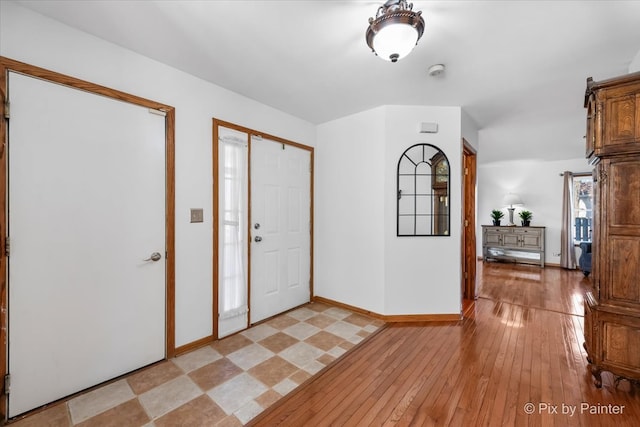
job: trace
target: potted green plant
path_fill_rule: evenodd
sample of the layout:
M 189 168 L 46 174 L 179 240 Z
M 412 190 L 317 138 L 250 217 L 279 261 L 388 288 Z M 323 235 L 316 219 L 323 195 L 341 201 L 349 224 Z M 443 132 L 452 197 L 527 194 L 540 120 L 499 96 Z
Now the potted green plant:
M 527 210 L 523 210 L 519 212 L 520 219 L 521 217 L 522 226 L 529 226 L 532 218 L 532 212 L 531 212 Z
M 493 225 L 495 226 L 499 226 L 502 218 L 504 217 L 504 213 L 501 210 L 495 209 L 491 211 L 491 217 L 493 221 Z

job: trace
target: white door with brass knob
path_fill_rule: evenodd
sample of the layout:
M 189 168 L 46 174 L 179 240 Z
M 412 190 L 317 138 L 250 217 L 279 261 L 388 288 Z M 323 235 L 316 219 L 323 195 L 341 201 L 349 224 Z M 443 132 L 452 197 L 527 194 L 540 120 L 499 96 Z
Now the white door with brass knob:
M 254 323 L 310 301 L 310 255 L 311 233 L 310 227 L 311 173 L 311 154 L 309 150 L 267 139 L 251 137 L 251 214 L 252 234 L 250 262 L 251 266 L 250 282 L 251 298 L 250 322 Z
M 11 108 L 11 125 L 9 131 L 9 192 L 8 209 L 11 250 L 9 261 L 9 328 L 8 371 L 10 375 L 9 417 L 15 416 L 162 359 L 165 353 L 165 118 L 142 107 L 11 72 L 8 77 Z

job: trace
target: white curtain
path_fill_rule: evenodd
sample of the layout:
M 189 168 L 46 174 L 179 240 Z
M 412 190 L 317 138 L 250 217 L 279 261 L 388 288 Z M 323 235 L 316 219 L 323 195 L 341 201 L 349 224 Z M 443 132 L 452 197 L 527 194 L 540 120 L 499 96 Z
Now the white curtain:
M 247 143 L 240 138 L 232 136 L 227 136 L 220 139 L 220 151 L 223 157 L 223 168 L 221 175 L 223 185 L 220 189 L 220 248 L 221 252 L 219 293 L 220 299 L 220 320 L 245 315 L 248 311 L 247 290 L 247 167 Z
M 562 220 L 561 235 L 561 253 L 560 264 L 562 268 L 571 269 L 576 269 L 576 257 L 572 233 L 573 221 L 573 174 L 566 170 L 563 174 L 564 179 L 563 188 Z

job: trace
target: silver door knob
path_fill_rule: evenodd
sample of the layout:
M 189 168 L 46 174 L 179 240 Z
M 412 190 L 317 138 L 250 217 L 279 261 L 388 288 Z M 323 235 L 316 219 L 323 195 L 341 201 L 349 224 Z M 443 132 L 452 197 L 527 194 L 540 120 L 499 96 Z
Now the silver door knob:
M 256 236 L 254 239 L 255 242 L 260 242 L 262 241 L 262 237 L 260 236 Z
M 160 260 L 162 256 L 161 255 L 161 254 L 157 252 L 153 252 L 150 257 L 146 259 L 143 260 L 146 261 L 153 261 L 155 262 Z

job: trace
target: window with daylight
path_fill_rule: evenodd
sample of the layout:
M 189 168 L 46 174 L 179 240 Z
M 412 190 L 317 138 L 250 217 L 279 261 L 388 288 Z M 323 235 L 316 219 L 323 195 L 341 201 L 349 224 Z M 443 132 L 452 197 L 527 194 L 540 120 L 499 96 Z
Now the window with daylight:
M 248 148 L 249 134 L 237 130 L 216 125 L 218 133 L 216 189 L 217 193 L 217 262 L 218 276 L 216 280 L 218 292 L 217 323 L 217 339 L 246 328 L 248 324 L 248 199 Z
M 593 200 L 593 180 L 591 175 L 573 175 L 573 212 L 574 222 L 573 237 L 575 242 L 591 242 L 592 236 Z

